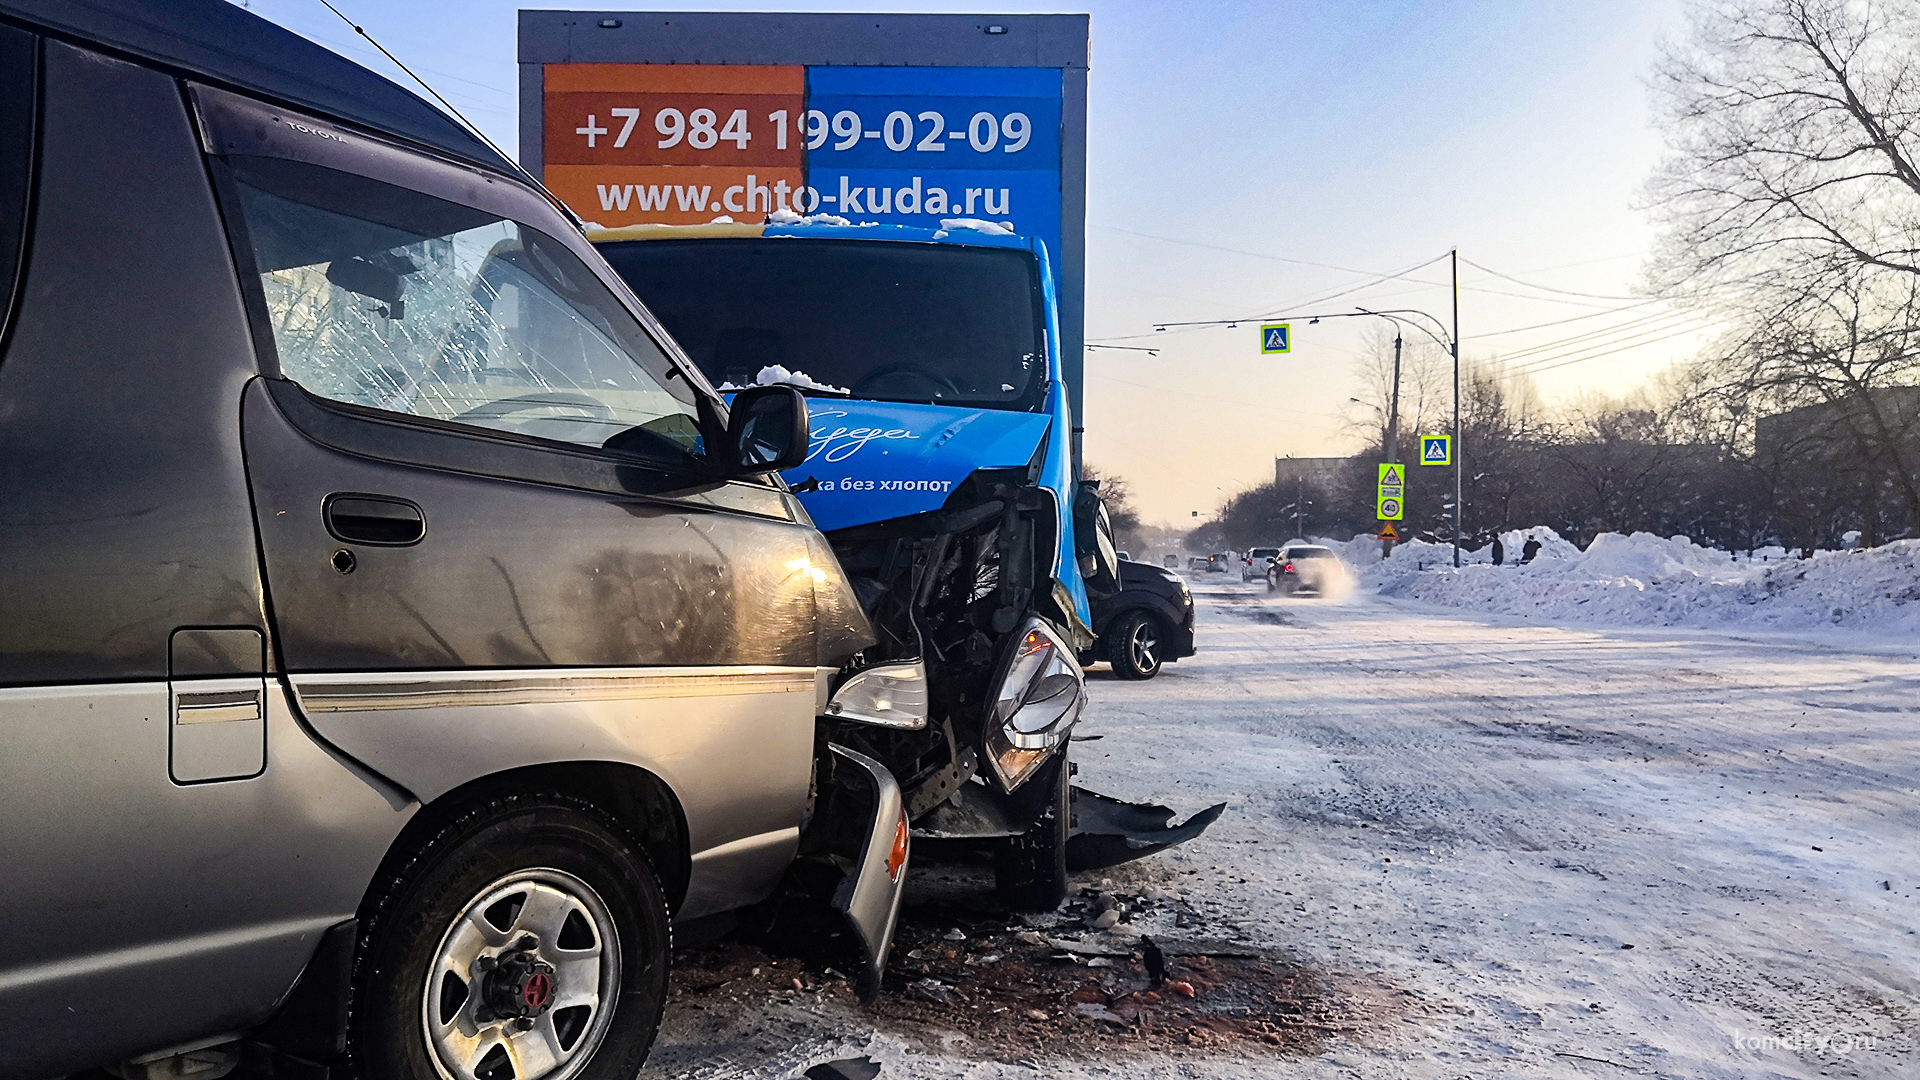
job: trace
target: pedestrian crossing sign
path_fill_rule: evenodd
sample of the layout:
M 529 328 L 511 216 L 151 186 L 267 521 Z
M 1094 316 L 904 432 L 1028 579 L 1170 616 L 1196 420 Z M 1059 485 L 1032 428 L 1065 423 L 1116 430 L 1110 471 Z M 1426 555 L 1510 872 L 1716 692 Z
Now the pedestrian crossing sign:
M 1404 485 L 1405 467 L 1398 463 L 1381 463 L 1378 467 L 1378 485 L 1383 488 L 1396 488 Z
M 1262 354 L 1290 353 L 1290 323 L 1278 323 L 1261 325 Z
M 1429 466 L 1445 466 L 1451 464 L 1451 435 L 1438 435 L 1436 436 L 1425 436 L 1421 438 L 1421 464 Z

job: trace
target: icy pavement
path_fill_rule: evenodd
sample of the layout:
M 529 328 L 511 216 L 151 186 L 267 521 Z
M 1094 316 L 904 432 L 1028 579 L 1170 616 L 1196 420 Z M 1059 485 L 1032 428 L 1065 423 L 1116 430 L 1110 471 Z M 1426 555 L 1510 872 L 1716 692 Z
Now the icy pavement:
M 1270 599 L 1263 587 L 1196 575 L 1201 653 L 1140 684 L 1097 673 L 1075 756 L 1083 784 L 1124 798 L 1161 800 L 1184 814 L 1224 799 L 1230 810 L 1204 837 L 1155 858 L 1087 876 L 1099 896 L 1143 897 L 1126 918 L 1155 936 L 1208 935 L 1285 963 L 1325 995 L 1308 1013 L 1351 1021 L 1324 1025 L 1320 1039 L 1274 1043 L 1157 1040 L 1099 1014 L 1132 1007 L 1066 1000 L 1035 1011 L 1025 1050 L 977 1022 L 996 998 L 952 995 L 946 1019 L 898 978 L 876 1012 L 861 1012 L 838 983 L 784 961 L 746 976 L 747 959 L 689 950 L 649 1076 L 790 1077 L 827 1058 L 871 1054 L 887 1077 L 1731 1077 L 1920 1076 L 1920 845 L 1920 647 L 1681 630 L 1555 628 L 1368 597 L 1344 605 Z M 973 897 L 973 931 L 1017 929 L 991 913 L 984 876 L 916 864 L 910 916 L 924 931 Z M 1087 942 L 1127 938 L 1087 930 Z

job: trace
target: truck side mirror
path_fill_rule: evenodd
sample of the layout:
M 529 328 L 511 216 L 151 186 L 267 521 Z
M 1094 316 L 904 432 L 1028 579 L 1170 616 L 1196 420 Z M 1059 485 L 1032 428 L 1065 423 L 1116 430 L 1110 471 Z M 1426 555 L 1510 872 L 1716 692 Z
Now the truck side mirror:
M 807 459 L 810 443 L 810 425 L 805 397 L 796 388 L 786 385 L 769 385 L 749 388 L 738 393 L 730 405 L 727 441 L 729 472 L 735 475 L 760 475 L 795 468 Z
M 1109 513 L 1099 493 L 1097 482 L 1083 482 L 1078 485 L 1073 508 L 1075 545 L 1083 577 L 1094 592 L 1109 593 L 1118 591 L 1118 560 Z

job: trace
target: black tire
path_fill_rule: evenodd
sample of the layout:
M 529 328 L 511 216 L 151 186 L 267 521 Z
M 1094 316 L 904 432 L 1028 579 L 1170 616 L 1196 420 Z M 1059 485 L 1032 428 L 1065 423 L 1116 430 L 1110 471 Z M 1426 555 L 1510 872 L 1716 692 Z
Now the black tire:
M 1011 911 L 1035 913 L 1054 911 L 1066 897 L 1068 884 L 1067 844 L 1071 831 L 1070 770 L 1064 748 L 1053 757 L 1029 783 L 1049 786 L 1039 815 L 1025 833 L 1002 840 L 996 849 L 996 889 L 1002 903 Z
M 1167 635 L 1159 619 L 1147 612 L 1135 611 L 1125 615 L 1110 628 L 1104 642 L 1105 658 L 1118 678 L 1130 680 L 1147 680 L 1158 674 L 1162 666 L 1161 649 Z
M 606 1018 L 589 1009 L 567 1059 L 545 1073 L 516 1080 L 565 1075 L 568 1080 L 630 1080 L 643 1065 L 657 1033 L 667 996 L 672 932 L 664 892 L 639 847 L 615 820 L 590 804 L 563 795 L 501 797 L 460 812 L 377 886 L 362 914 L 363 932 L 354 965 L 348 1027 L 348 1072 L 362 1080 L 440 1080 L 424 1019 L 428 973 L 463 913 L 504 879 L 530 871 L 589 886 L 615 936 L 613 943 L 598 939 L 602 956 L 612 944 L 619 959 L 617 985 L 608 983 L 614 1000 Z M 568 1009 L 556 1009 L 546 1018 L 558 1026 Z M 557 937 L 579 933 L 570 921 Z

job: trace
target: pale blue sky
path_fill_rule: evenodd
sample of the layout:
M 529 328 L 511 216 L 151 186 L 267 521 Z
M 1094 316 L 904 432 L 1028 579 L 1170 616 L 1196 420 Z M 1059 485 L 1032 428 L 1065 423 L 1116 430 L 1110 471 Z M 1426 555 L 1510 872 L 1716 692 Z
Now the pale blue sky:
M 1461 327 L 1467 357 L 1507 356 L 1538 369 L 1536 383 L 1550 401 L 1629 390 L 1702 340 L 1657 305 L 1611 314 L 1635 283 L 1652 234 L 1638 192 L 1661 150 L 1644 83 L 1659 40 L 1683 31 L 1679 0 L 1608 3 L 1452 0 L 1446 3 L 764 4 L 657 5 L 718 10 L 1091 11 L 1094 41 L 1089 96 L 1088 339 L 1161 347 L 1159 356 L 1099 350 L 1087 356 L 1088 458 L 1129 478 L 1149 520 L 1181 521 L 1272 475 L 1272 456 L 1346 453 L 1355 447 L 1354 368 L 1366 319 L 1297 326 L 1292 356 L 1262 359 L 1253 327 L 1154 334 L 1153 323 L 1259 315 L 1368 281 L 1366 276 L 1281 259 L 1385 274 L 1459 247 L 1463 257 L 1530 284 L 1514 284 L 1463 264 Z M 510 153 L 516 143 L 515 3 L 339 0 L 335 3 L 422 74 Z M 316 0 L 249 0 L 250 9 L 372 67 L 398 75 Z M 1325 301 L 1320 310 L 1406 305 L 1448 316 L 1443 261 L 1402 279 Z M 1492 333 L 1580 316 L 1594 317 L 1520 333 Z

